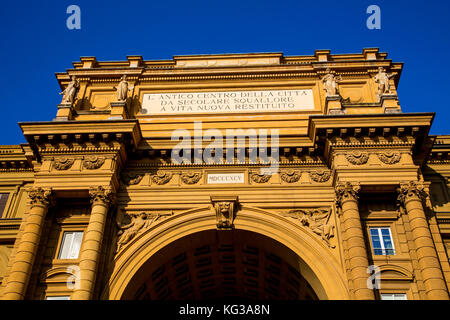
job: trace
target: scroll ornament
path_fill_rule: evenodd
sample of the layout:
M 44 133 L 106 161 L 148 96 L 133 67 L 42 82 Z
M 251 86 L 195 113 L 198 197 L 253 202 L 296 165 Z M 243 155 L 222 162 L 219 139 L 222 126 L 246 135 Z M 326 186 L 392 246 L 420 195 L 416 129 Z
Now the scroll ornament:
M 181 175 L 181 180 L 186 184 L 195 184 L 199 181 L 202 176 L 202 172 L 188 171 L 186 172 L 182 172 Z
M 142 180 L 144 176 L 145 175 L 139 174 L 126 174 L 122 175 L 122 181 L 128 185 L 135 185 L 139 184 Z
M 314 171 L 310 171 L 309 174 L 311 179 L 316 182 L 325 182 L 329 180 L 331 176 L 331 171 L 321 170 L 318 170 Z
M 169 182 L 171 179 L 173 175 L 171 172 L 166 172 L 159 170 L 158 170 L 156 174 L 152 176 L 152 181 L 158 185 L 163 185 Z
M 105 162 L 105 158 L 104 157 L 92 156 L 88 156 L 83 159 L 83 165 L 86 169 L 91 170 L 97 169 L 101 167 L 104 163 Z
M 51 203 L 53 199 L 53 193 L 52 188 L 45 188 L 45 189 L 41 187 L 33 187 L 28 191 L 28 195 L 30 199 L 30 202 L 31 206 L 43 206 L 48 207 Z
M 67 170 L 73 166 L 75 159 L 72 158 L 72 159 L 65 157 L 61 157 L 59 158 L 55 158 L 53 164 L 54 168 L 57 170 Z
M 299 220 L 302 225 L 309 228 L 313 232 L 318 235 L 319 235 L 329 248 L 335 248 L 335 245 L 330 244 L 330 240 L 334 235 L 334 225 L 330 224 L 331 208 L 318 208 L 314 209 L 297 209 L 291 210 L 287 213 L 283 215 Z
M 394 164 L 399 162 L 401 158 L 401 153 L 397 151 L 394 151 L 388 150 L 377 154 L 379 158 L 383 163 L 388 164 Z
M 287 170 L 281 172 L 280 175 L 282 180 L 288 183 L 293 183 L 299 181 L 300 177 L 301 177 L 302 173 L 301 171 L 291 169 L 287 169 Z
M 346 159 L 351 163 L 355 165 L 361 165 L 366 164 L 369 158 L 369 154 L 366 152 L 354 151 L 347 154 L 346 155 Z
M 270 179 L 272 175 L 268 174 L 261 173 L 257 172 L 250 172 L 250 177 L 253 182 L 258 183 L 267 183 Z
M 149 228 L 154 223 L 159 220 L 166 218 L 169 214 L 159 214 L 151 213 L 142 212 L 138 213 L 131 213 L 127 215 L 131 218 L 131 223 L 124 225 L 117 223 L 119 229 L 118 236 L 119 236 L 117 246 L 116 252 L 119 252 L 123 246 L 130 242 L 136 235 Z

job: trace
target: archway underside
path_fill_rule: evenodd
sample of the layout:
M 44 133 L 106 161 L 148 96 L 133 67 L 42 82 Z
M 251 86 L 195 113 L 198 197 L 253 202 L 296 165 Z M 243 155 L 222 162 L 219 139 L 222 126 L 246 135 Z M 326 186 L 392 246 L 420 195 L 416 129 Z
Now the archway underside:
M 317 299 L 317 295 L 302 275 L 300 271 L 300 258 L 293 251 L 276 241 L 261 234 L 242 230 L 227 230 L 223 231 L 209 230 L 195 233 L 177 240 L 163 248 L 144 264 L 133 277 L 122 296 L 126 300 L 222 300 L 227 298 L 285 300 Z

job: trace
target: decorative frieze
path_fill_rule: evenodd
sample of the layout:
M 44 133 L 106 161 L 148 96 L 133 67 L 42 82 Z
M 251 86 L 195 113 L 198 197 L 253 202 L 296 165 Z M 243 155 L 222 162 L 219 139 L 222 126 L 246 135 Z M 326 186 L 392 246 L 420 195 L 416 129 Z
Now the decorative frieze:
M 105 160 L 105 158 L 104 157 L 100 157 L 93 155 L 95 156 L 88 156 L 84 157 L 82 163 L 85 168 L 89 170 L 93 170 L 98 169 L 104 164 Z
M 331 171 L 323 170 L 315 170 L 309 172 L 310 177 L 313 181 L 321 183 L 326 182 L 330 179 L 331 175 Z
M 379 153 L 377 153 L 378 158 L 384 163 L 389 165 L 394 164 L 399 162 L 401 158 L 401 153 L 397 151 L 390 150 L 386 150 Z
M 321 237 L 328 247 L 335 248 L 335 245 L 330 244 L 330 240 L 334 235 L 334 225 L 330 223 L 331 208 L 316 208 L 312 209 L 295 209 L 291 210 L 287 213 L 285 213 L 282 215 L 298 220 L 304 226 L 309 228 L 313 232 Z
M 280 176 L 282 180 L 288 183 L 291 183 L 298 182 L 302 174 L 302 172 L 298 170 L 290 169 L 285 169 L 287 170 L 283 170 L 280 172 Z
M 123 174 L 121 177 L 123 182 L 128 185 L 135 185 L 139 184 L 142 180 L 144 176 L 143 174 Z
M 159 170 L 152 176 L 152 181 L 158 185 L 163 185 L 168 183 L 172 178 L 173 174 L 171 172 Z
M 366 164 L 369 158 L 369 154 L 367 152 L 357 151 L 354 151 L 350 152 L 345 155 L 347 160 L 351 163 L 355 165 L 361 165 Z
M 53 166 L 56 170 L 67 170 L 71 168 L 75 161 L 75 159 L 66 157 L 59 157 L 54 159 Z
M 267 183 L 270 179 L 272 175 L 259 172 L 260 171 L 250 171 L 249 174 L 250 178 L 253 182 L 261 184 L 262 183 Z
M 186 172 L 182 172 L 180 176 L 182 181 L 186 184 L 195 184 L 199 181 L 202 176 L 202 172 L 190 171 L 184 171 Z

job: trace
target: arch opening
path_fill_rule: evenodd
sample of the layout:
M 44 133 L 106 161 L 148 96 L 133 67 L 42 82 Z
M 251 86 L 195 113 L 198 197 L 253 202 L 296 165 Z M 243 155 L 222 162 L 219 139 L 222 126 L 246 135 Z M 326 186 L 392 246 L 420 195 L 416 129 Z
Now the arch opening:
M 233 298 L 252 300 L 264 299 L 271 300 L 318 300 L 318 295 L 302 274 L 305 264 L 297 254 L 281 243 L 267 236 L 251 231 L 234 229 L 225 231 L 207 230 L 196 232 L 178 239 L 160 249 L 138 269 L 127 285 L 121 297 L 124 300 L 207 300 L 212 301 Z

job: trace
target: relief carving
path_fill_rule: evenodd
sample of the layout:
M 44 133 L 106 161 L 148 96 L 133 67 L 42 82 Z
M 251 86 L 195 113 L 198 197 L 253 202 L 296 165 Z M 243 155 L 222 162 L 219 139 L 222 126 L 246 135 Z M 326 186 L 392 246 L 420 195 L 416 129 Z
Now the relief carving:
M 57 170 L 67 170 L 73 166 L 75 159 L 72 158 L 72 159 L 65 157 L 61 157 L 59 158 L 55 158 L 53 163 L 53 167 Z
M 346 154 L 346 159 L 351 163 L 355 165 L 361 165 L 366 164 L 369 158 L 369 154 L 366 152 L 356 151 L 351 152 Z
M 155 175 L 152 176 L 152 181 L 158 185 L 163 185 L 169 182 L 172 178 L 173 174 L 170 172 L 166 172 L 159 170 L 158 170 Z
M 122 247 L 128 243 L 139 233 L 147 229 L 154 223 L 161 220 L 172 214 L 162 214 L 141 212 L 139 213 L 131 213 L 127 215 L 131 218 L 131 222 L 129 224 L 123 225 L 121 223 L 117 223 L 119 230 L 118 234 L 119 238 L 118 239 L 117 248 L 116 252 L 119 252 Z
M 91 170 L 98 169 L 104 164 L 105 160 L 105 158 L 104 157 L 92 156 L 85 156 L 82 163 L 85 168 Z
M 310 171 L 309 174 L 311 179 L 316 182 L 325 182 L 329 180 L 331 176 L 331 171 L 321 170 L 317 170 L 313 171 Z
M 125 184 L 130 185 L 135 185 L 139 184 L 142 180 L 144 176 L 145 175 L 139 174 L 123 174 L 122 176 L 122 180 Z
M 202 172 L 188 171 L 186 172 L 182 172 L 181 175 L 181 180 L 186 184 L 195 184 L 199 181 L 202 176 Z
M 319 235 L 329 248 L 335 248 L 335 245 L 330 244 L 330 240 L 334 235 L 334 226 L 329 222 L 331 214 L 331 208 L 319 208 L 315 209 L 295 209 L 283 214 L 285 216 L 295 219 L 299 220 L 302 225 L 312 230 L 315 234 Z
M 377 154 L 379 158 L 383 163 L 388 164 L 394 164 L 399 162 L 401 158 L 401 153 L 397 151 L 395 151 L 387 150 Z
M 302 172 L 298 170 L 289 169 L 282 171 L 280 174 L 281 179 L 286 182 L 289 183 L 291 183 L 298 182 L 302 174 Z
M 272 175 L 271 174 L 267 174 L 256 172 L 250 172 L 250 177 L 253 182 L 258 183 L 267 183 L 270 179 Z
M 238 204 L 238 197 L 234 196 L 230 197 L 212 196 L 211 200 L 214 209 L 216 213 L 216 221 L 217 229 L 221 230 L 225 230 L 232 229 L 234 220 L 236 216 L 236 211 Z

